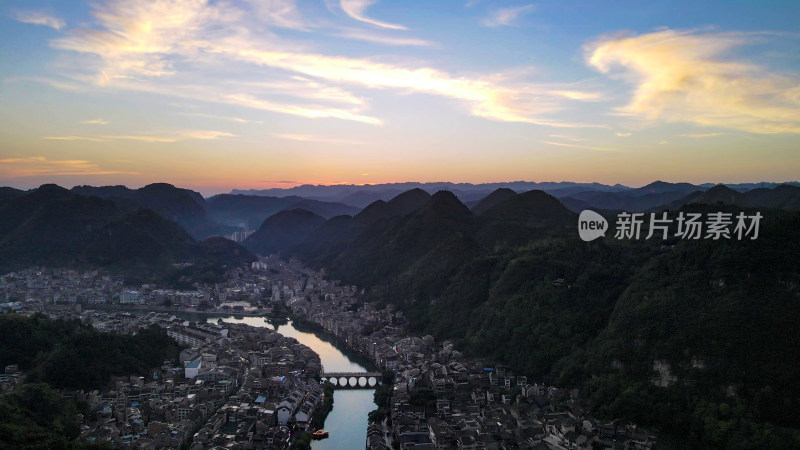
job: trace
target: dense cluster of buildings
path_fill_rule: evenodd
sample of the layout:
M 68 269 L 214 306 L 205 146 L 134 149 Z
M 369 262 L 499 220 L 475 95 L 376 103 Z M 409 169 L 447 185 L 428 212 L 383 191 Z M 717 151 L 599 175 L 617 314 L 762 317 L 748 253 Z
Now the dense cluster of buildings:
M 269 284 L 266 277 L 248 278 L 248 282 L 242 282 L 240 278 L 245 271 L 235 270 L 228 282 L 209 284 L 196 283 L 192 289 L 169 289 L 150 284 L 143 284 L 135 287 L 125 286 L 121 278 L 95 271 L 82 271 L 35 267 L 24 270 L 0 275 L 0 311 L 34 309 L 39 305 L 77 305 L 92 306 L 105 304 L 138 307 L 144 310 L 155 310 L 200 311 L 217 308 L 231 312 L 261 315 L 270 313 L 269 302 L 262 302 L 273 298 L 273 291 L 280 289 Z
M 80 391 L 63 393 L 88 404 L 94 417 L 80 417 L 83 439 L 110 442 L 114 448 L 149 449 L 184 447 L 194 449 L 219 448 L 253 449 L 288 448 L 292 442 L 292 433 L 305 429 L 324 398 L 323 388 L 318 381 L 322 368 L 318 356 L 309 348 L 268 328 L 258 328 L 240 324 L 191 322 L 166 313 L 133 314 L 126 312 L 77 311 L 73 309 L 45 308 L 46 315 L 57 318 L 77 318 L 102 330 L 130 334 L 154 324 L 165 328 L 168 334 L 185 345 L 177 361 L 167 361 L 144 376 L 115 378 L 110 388 L 88 392 Z M 12 366 L 5 369 L 18 375 Z
M 122 279 L 108 275 L 102 275 L 97 271 L 90 271 L 84 272 L 66 269 L 55 269 L 39 267 L 34 267 L 26 270 L 0 275 L 0 308 L 7 310 L 21 310 L 28 303 L 65 304 L 88 303 L 104 303 L 107 299 L 118 297 L 124 288 Z
M 530 382 L 526 376 L 514 373 L 511 368 L 501 365 L 486 366 L 481 360 L 466 358 L 449 342 L 436 342 L 432 336 L 417 337 L 406 332 L 406 318 L 391 305 L 379 311 L 372 304 L 359 303 L 354 286 L 334 287 L 324 291 L 308 291 L 303 295 L 288 299 L 288 305 L 294 313 L 318 325 L 352 349 L 366 356 L 378 367 L 396 373 L 389 419 L 383 424 L 373 424 L 368 431 L 366 448 L 439 449 L 462 448 L 466 449 L 525 448 L 554 450 L 603 448 L 616 449 L 653 449 L 657 437 L 631 424 L 619 421 L 603 422 L 593 417 L 581 407 L 578 389 L 567 390 Z M 297 277 L 310 277 L 310 284 L 318 283 L 323 275 L 299 269 Z
M 438 342 L 431 336 L 416 337 L 407 331 L 405 315 L 391 305 L 381 309 L 362 301 L 356 287 L 326 281 L 324 272 L 315 272 L 296 263 L 270 258 L 233 272 L 226 283 L 196 286 L 194 291 L 172 291 L 145 285 L 132 289 L 111 278 L 92 272 L 34 269 L 0 277 L 0 299 L 4 308 L 25 312 L 42 311 L 60 317 L 77 317 L 99 329 L 128 333 L 156 323 L 184 347 L 179 361 L 165 363 L 146 376 L 118 379 L 111 390 L 71 393 L 90 404 L 97 420 L 85 420 L 84 435 L 87 439 L 109 441 L 117 448 L 157 448 L 186 445 L 196 448 L 287 448 L 299 431 L 312 426 L 314 412 L 324 400 L 323 388 L 317 380 L 324 373 L 318 356 L 311 349 L 268 328 L 186 321 L 166 312 L 142 313 L 141 309 L 162 307 L 166 298 L 184 310 L 226 312 L 260 313 L 286 307 L 296 316 L 315 324 L 342 344 L 366 357 L 378 368 L 396 374 L 386 421 L 370 425 L 365 438 L 367 448 L 438 449 L 459 448 L 476 449 L 511 448 L 556 449 L 653 449 L 656 437 L 630 423 L 599 421 L 581 407 L 579 392 L 539 384 L 503 365 L 488 365 L 463 355 L 451 342 Z M 100 301 L 138 312 L 81 310 L 71 303 L 88 304 Z M 14 383 L 18 376 L 6 374 L 2 382 Z

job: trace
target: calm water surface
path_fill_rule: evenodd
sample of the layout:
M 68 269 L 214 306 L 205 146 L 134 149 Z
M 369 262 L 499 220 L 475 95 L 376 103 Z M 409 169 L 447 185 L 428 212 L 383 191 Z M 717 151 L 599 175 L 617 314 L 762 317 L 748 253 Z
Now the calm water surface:
M 324 429 L 330 432 L 330 438 L 319 441 L 315 441 L 311 444 L 313 449 L 340 449 L 344 450 L 363 449 L 365 445 L 368 413 L 375 408 L 373 401 L 374 389 L 347 389 L 334 391 L 334 407 L 326 419 Z M 264 327 L 274 329 L 285 336 L 294 338 L 314 351 L 320 356 L 325 371 L 332 372 L 363 372 L 368 370 L 364 367 L 352 361 L 332 344 L 321 339 L 313 333 L 298 331 L 291 323 L 275 326 L 267 322 L 261 317 L 244 317 L 236 318 L 232 316 L 224 317 L 213 316 L 207 318 L 207 322 L 216 323 L 221 318 L 224 322 L 245 324 L 257 327 Z

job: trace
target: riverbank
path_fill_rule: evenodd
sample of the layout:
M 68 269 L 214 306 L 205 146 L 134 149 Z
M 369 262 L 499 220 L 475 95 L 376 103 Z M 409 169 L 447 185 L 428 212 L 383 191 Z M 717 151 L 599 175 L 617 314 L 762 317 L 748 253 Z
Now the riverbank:
M 323 426 L 330 434 L 328 439 L 310 441 L 310 445 L 313 450 L 363 448 L 368 426 L 368 415 L 374 408 L 374 389 L 334 389 L 331 397 L 332 409 L 326 413 L 324 422 L 319 421 L 320 416 L 312 417 L 312 430 Z M 301 325 L 295 326 L 294 320 L 290 320 L 285 316 L 274 320 L 266 321 L 262 318 L 248 317 L 235 318 L 230 315 L 206 316 L 206 320 L 215 323 L 221 318 L 223 322 L 271 328 L 286 337 L 290 337 L 307 346 L 320 356 L 321 362 L 327 370 L 339 372 L 360 372 L 371 371 L 372 365 L 347 348 L 341 340 L 332 338 L 328 333 L 323 333 L 321 329 L 313 328 Z M 320 412 L 326 408 L 322 402 L 319 406 Z
M 369 435 L 374 427 L 379 428 L 381 437 L 385 434 L 385 428 L 392 426 L 391 413 L 391 403 L 393 395 L 395 374 L 391 371 L 384 371 L 380 384 L 377 385 L 373 395 L 372 404 L 376 407 L 367 414 L 367 447 L 369 447 Z M 290 317 L 295 328 L 299 330 L 306 330 L 337 347 L 341 352 L 343 347 L 349 359 L 356 358 L 372 370 L 379 370 L 377 364 L 361 351 L 353 348 L 350 343 L 328 331 L 321 325 L 310 321 L 304 317 L 292 314 Z
M 91 309 L 106 311 L 146 313 L 152 312 L 163 313 L 170 313 L 189 314 L 201 316 L 224 316 L 255 317 L 260 317 L 271 318 L 272 311 L 267 309 L 259 309 L 252 311 L 240 311 L 220 309 L 200 310 L 193 308 L 184 308 L 172 306 L 131 305 L 109 304 L 93 304 L 88 307 Z
M 366 367 L 368 371 L 380 371 L 375 362 L 362 352 L 355 349 L 347 342 L 331 333 L 320 325 L 310 321 L 302 316 L 296 315 L 290 315 L 289 318 L 297 330 L 312 333 L 319 337 L 320 339 L 333 345 L 352 361 Z

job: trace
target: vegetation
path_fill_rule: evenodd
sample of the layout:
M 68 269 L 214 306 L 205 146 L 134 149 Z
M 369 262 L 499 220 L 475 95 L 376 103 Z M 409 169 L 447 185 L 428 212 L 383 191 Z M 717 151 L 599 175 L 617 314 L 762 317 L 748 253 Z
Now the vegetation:
M 78 440 L 80 429 L 75 419 L 77 414 L 90 415 L 86 404 L 80 404 L 71 399 L 65 398 L 55 392 L 47 384 L 27 384 L 10 393 L 0 395 L 0 448 L 27 449 L 47 448 L 52 449 L 90 449 L 111 448 L 106 445 L 98 445 Z
M 91 268 L 102 267 L 107 270 L 124 273 L 132 278 L 151 279 L 172 273 L 174 263 L 195 262 L 194 275 L 201 279 L 211 267 L 235 266 L 255 260 L 255 255 L 234 243 L 217 237 L 198 243 L 180 226 L 149 209 L 91 196 L 79 195 L 55 185 L 45 185 L 37 189 L 16 197 L 0 201 L 0 273 L 35 265 L 62 266 Z
M 324 392 L 324 401 L 315 411 L 312 417 L 312 423 L 316 429 L 323 429 L 325 421 L 328 415 L 333 410 L 334 396 L 334 387 L 332 383 L 326 381 L 323 386 Z
M 333 276 L 368 288 L 368 297 L 375 302 L 399 304 L 414 330 L 452 340 L 466 352 L 512 365 L 517 371 L 561 386 L 581 388 L 594 414 L 604 419 L 623 418 L 660 431 L 665 443 L 673 442 L 676 448 L 780 448 L 800 446 L 800 365 L 800 342 L 793 320 L 800 315 L 800 266 L 799 213 L 764 209 L 758 240 L 600 240 L 589 243 L 579 241 L 574 230 L 578 218 L 552 198 L 540 192 L 511 196 L 492 203 L 479 215 L 472 214 L 451 195 L 436 193 L 421 209 L 404 216 L 381 219 L 358 231 L 347 243 L 328 246 L 325 253 L 303 257 L 311 263 L 326 267 Z M 687 212 L 741 211 L 737 206 L 692 204 L 680 207 Z M 659 388 L 653 382 L 657 360 L 675 377 Z M 376 391 L 376 403 L 381 406 L 387 398 Z M 330 248 L 343 249 L 331 255 Z M 380 420 L 380 411 L 370 417 Z
M 311 448 L 312 437 L 310 433 L 304 432 L 292 443 L 292 450 L 310 450 Z
M 77 321 L 52 320 L 40 315 L 29 317 L 14 315 L 2 315 L 0 319 L 0 366 L 19 363 L 20 369 L 28 371 L 26 382 L 45 382 L 56 388 L 91 390 L 106 386 L 112 376 L 146 375 L 151 368 L 160 366 L 164 360 L 176 360 L 179 348 L 175 341 L 168 337 L 163 329 L 155 326 L 142 330 L 134 336 L 100 332 Z
M 89 419 L 91 414 L 86 405 L 56 393 L 53 388 L 93 390 L 107 386 L 112 376 L 145 375 L 153 367 L 157 367 L 166 359 L 176 359 L 180 347 L 160 328 L 155 326 L 142 330 L 134 336 L 99 332 L 76 321 L 53 320 L 41 315 L 29 317 L 10 314 L 0 316 L 0 367 L 16 363 L 26 373 L 25 384 L 10 393 L 0 395 L 0 448 L 24 448 L 78 449 L 109 448 L 104 444 L 94 444 L 78 440 L 79 432 L 78 413 Z
M 301 209 L 294 209 L 281 211 L 267 218 L 259 228 L 243 242 L 244 246 L 253 251 L 262 254 L 276 253 L 301 242 L 325 222 L 323 218 L 311 212 Z
M 436 395 L 434 391 L 430 388 L 425 386 L 421 386 L 413 390 L 409 400 L 409 403 L 414 406 L 435 407 L 436 403 Z
M 376 389 L 374 393 L 374 403 L 379 407 L 375 410 L 371 411 L 368 415 L 368 419 L 369 423 L 380 423 L 388 417 L 390 417 L 391 406 L 391 402 L 393 391 L 393 386 L 395 375 L 393 371 L 384 371 L 381 380 L 381 384 Z
M 210 220 L 206 211 L 206 203 L 201 194 L 191 190 L 179 188 L 167 183 L 154 183 L 138 189 L 130 189 L 124 186 L 105 186 L 101 187 L 83 186 L 75 186 L 71 192 L 86 196 L 95 196 L 113 201 L 118 207 L 130 212 L 144 208 L 151 209 L 163 217 L 179 224 L 195 238 L 200 239 L 215 235 L 232 233 L 237 228 L 221 225 Z

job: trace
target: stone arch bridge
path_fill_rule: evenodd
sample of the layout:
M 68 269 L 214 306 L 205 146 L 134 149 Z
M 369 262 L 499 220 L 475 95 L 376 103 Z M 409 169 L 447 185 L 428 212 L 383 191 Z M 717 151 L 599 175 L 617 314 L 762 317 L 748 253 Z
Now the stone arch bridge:
M 373 388 L 381 384 L 382 372 L 326 372 L 321 375 L 320 379 L 322 382 L 329 381 L 338 389 L 366 389 Z

